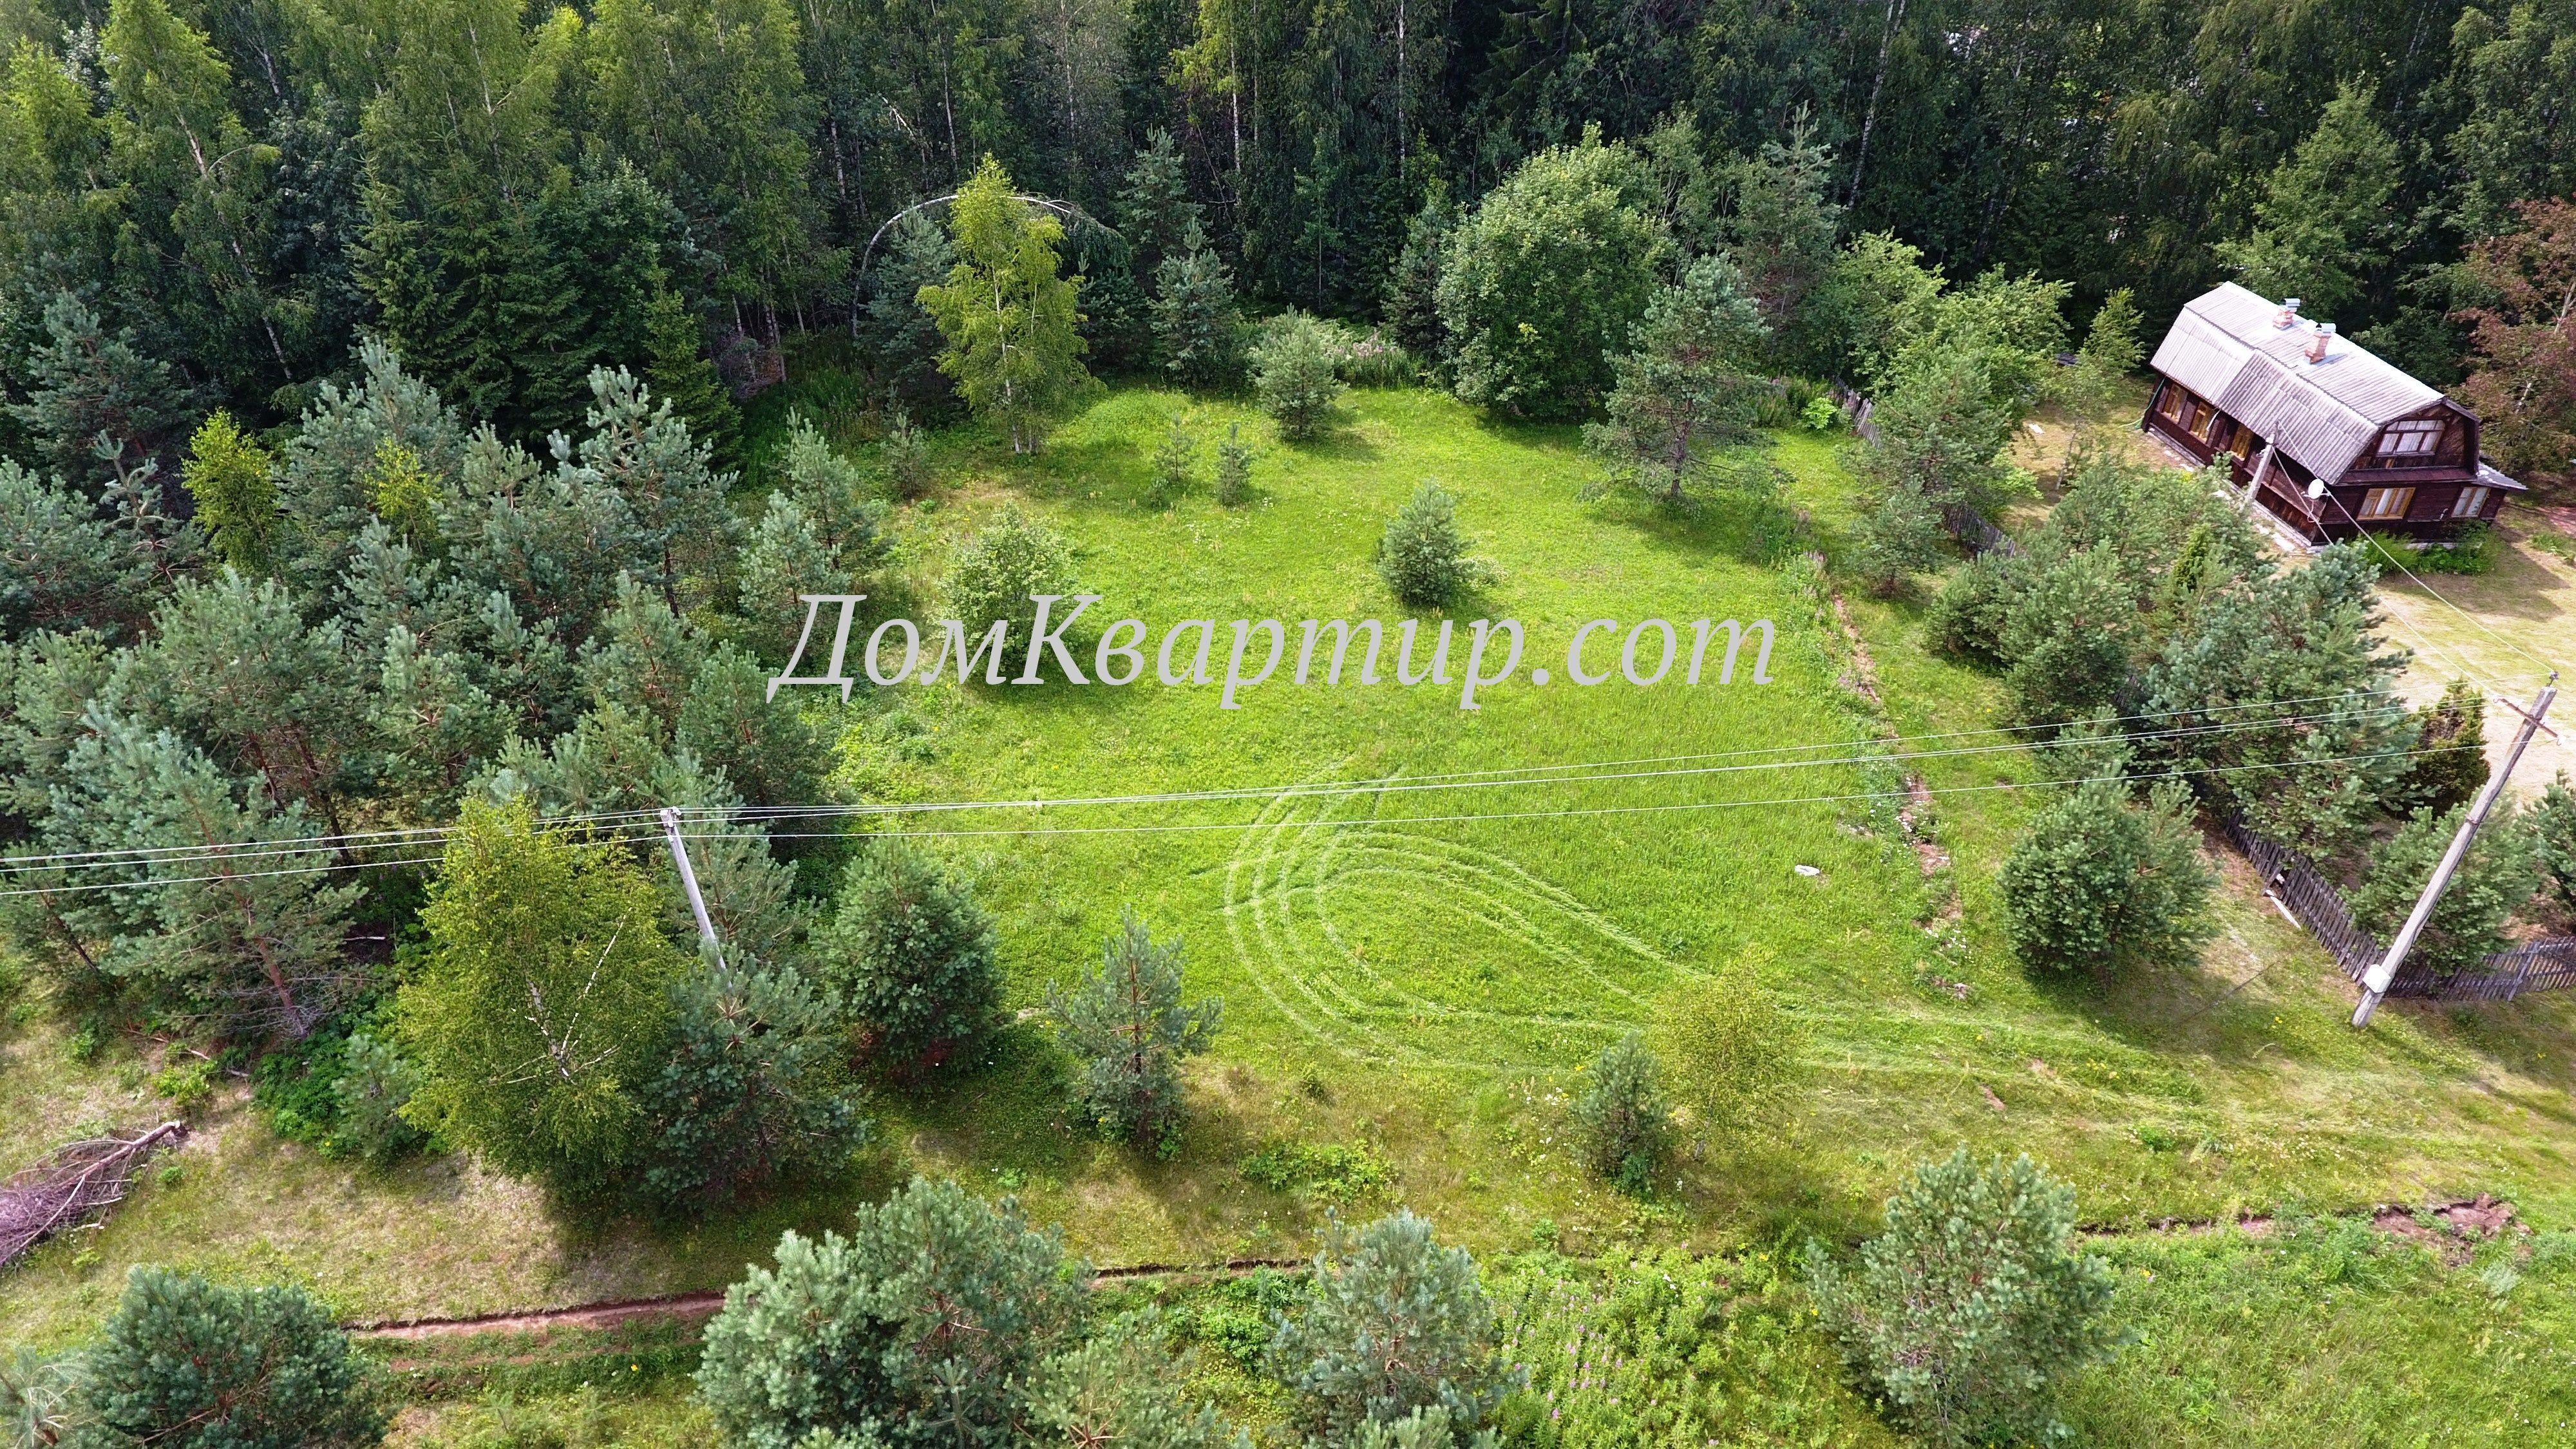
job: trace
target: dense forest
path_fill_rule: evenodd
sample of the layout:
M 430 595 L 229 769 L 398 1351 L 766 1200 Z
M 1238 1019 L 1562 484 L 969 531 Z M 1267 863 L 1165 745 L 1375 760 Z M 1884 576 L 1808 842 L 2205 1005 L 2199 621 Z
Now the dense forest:
M 1252 300 L 1366 321 L 1400 308 L 1405 259 L 1534 154 L 1597 134 L 1646 155 L 1667 228 L 1721 242 L 1743 228 L 1898 236 L 1959 282 L 1996 268 L 2068 282 L 2079 319 L 2115 289 L 2133 288 L 2149 321 L 2223 275 L 2305 295 L 2309 309 L 2445 386 L 2497 282 L 2459 264 L 2482 239 L 2530 230 L 2516 207 L 2576 190 L 2576 12 L 2564 0 L 2012 5 L 1983 0 L 1692 0 L 1435 6 L 1416 0 L 616 0 L 551 10 L 474 0 L 6 0 L 0 38 L 11 47 L 0 124 L 0 452 L 98 477 L 171 449 L 215 405 L 256 429 L 288 421 L 356 368 L 356 336 L 380 336 L 447 401 L 529 443 L 581 421 L 592 364 L 627 365 L 722 441 L 720 383 L 745 392 L 779 376 L 790 336 L 846 327 L 867 357 L 899 350 L 933 236 L 890 220 L 955 190 L 987 155 L 1064 217 L 1095 372 L 1135 365 L 1159 265 L 1206 249 Z M 88 456 L 102 427 L 119 456 Z

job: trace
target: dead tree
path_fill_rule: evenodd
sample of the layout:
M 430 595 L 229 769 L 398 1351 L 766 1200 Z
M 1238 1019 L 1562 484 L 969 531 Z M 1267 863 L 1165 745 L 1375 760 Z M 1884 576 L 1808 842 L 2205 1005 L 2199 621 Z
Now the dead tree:
M 66 1143 L 37 1163 L 14 1174 L 0 1188 L 0 1266 L 7 1265 L 49 1234 L 90 1221 L 124 1197 L 136 1170 L 155 1148 L 184 1139 L 185 1124 L 171 1120 L 131 1138 L 115 1135 Z

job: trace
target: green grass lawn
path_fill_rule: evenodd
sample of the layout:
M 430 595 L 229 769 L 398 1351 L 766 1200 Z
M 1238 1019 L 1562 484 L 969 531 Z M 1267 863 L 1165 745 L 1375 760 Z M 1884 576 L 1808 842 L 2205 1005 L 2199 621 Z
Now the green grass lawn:
M 1216 620 L 1220 674 L 1232 619 L 1280 618 L 1316 617 L 1400 619 L 1370 561 L 1383 522 L 1426 477 L 1451 489 L 1493 575 L 1451 619 L 1517 617 L 1531 636 L 1521 675 L 1460 712 L 1455 687 L 1257 685 L 1229 712 L 1207 688 L 1111 687 L 908 687 L 855 701 L 841 720 L 840 779 L 864 799 L 1016 801 L 1241 788 L 1237 800 L 995 809 L 905 818 L 969 868 L 1000 921 L 1011 1006 L 1026 1011 L 1094 955 L 1125 905 L 1187 942 L 1191 987 L 1226 1004 L 1215 1053 L 1192 1067 L 1188 1135 L 1170 1161 L 1096 1141 L 1069 1110 L 1067 1066 L 1035 1019 L 1014 1026 L 991 1064 L 918 1098 L 877 1101 L 878 1144 L 849 1184 L 685 1231 L 560 1224 L 531 1191 L 448 1158 L 377 1173 L 278 1142 L 241 1106 L 219 1102 L 173 1183 L 149 1182 L 106 1228 L 42 1248 L 0 1296 L 0 1340 L 63 1340 L 95 1323 L 127 1262 L 172 1259 L 307 1281 L 353 1318 L 475 1312 L 723 1284 L 790 1223 L 818 1229 L 913 1170 L 1012 1193 L 1100 1264 L 1297 1254 L 1323 1213 L 1411 1205 L 1479 1251 L 1772 1244 L 1787 1230 L 1859 1233 L 1902 1170 L 1957 1143 L 2030 1152 L 2078 1188 L 2088 1222 L 2125 1227 L 2306 1202 L 2319 1210 L 2496 1192 L 2548 1226 L 2576 1220 L 2566 1002 L 2551 998 L 2451 1011 L 2394 1003 L 2367 1035 L 2348 1029 L 2349 988 L 2228 857 L 2220 936 L 2197 971 L 2103 987 L 2028 979 L 2001 948 L 1992 879 L 2028 808 L 2039 763 L 1991 733 L 1993 682 L 1927 654 L 1916 603 L 1846 596 L 1896 728 L 1978 751 L 1921 760 L 1951 870 L 1928 883 L 1917 856 L 1863 800 L 1865 774 L 1850 764 L 1464 789 L 1405 789 L 1461 773 L 1696 758 L 1857 740 L 1873 727 L 1847 686 L 1838 626 L 1797 583 L 1786 511 L 1724 501 L 1678 515 L 1630 497 L 1581 498 L 1593 470 L 1570 431 L 1501 427 L 1432 392 L 1362 391 L 1332 437 L 1294 447 L 1233 405 L 1121 387 L 1070 420 L 1035 459 L 1013 459 L 970 429 L 940 439 L 952 487 L 901 516 L 899 569 L 922 589 L 979 523 L 1014 501 L 1069 535 L 1098 619 Z M 1692 1154 L 1647 1204 L 1588 1182 L 1567 1149 L 1563 1100 L 1601 1046 L 1654 1020 L 1667 991 L 1761 944 L 1812 1045 L 1801 1108 L 1773 1140 Z M 1561 679 L 1565 639 L 1585 619 L 1773 619 L 1773 684 L 1573 688 Z M 154 1112 L 130 1059 L 74 1067 L 59 1029 L 41 1017 L 0 1029 L 0 1146 L 23 1161 L 84 1115 L 122 1121 Z M 1234 421 L 1261 444 L 1251 505 L 1146 507 L 1147 456 L 1177 410 L 1210 442 Z M 1849 526 L 1852 494 L 1830 441 L 1793 437 L 1776 454 L 1828 554 Z M 1280 1143 L 1352 1149 L 1347 1170 L 1283 1192 L 1246 1179 L 1243 1159 Z M 1281 796 L 1280 786 L 1380 781 L 1385 788 Z

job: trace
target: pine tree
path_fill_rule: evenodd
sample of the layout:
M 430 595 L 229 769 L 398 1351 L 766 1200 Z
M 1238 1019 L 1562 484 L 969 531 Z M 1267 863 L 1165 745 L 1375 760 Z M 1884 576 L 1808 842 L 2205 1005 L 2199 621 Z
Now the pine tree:
M 697 671 L 676 716 L 675 746 L 694 755 L 703 767 L 721 774 L 750 806 L 811 805 L 823 800 L 830 759 L 825 737 L 794 710 L 774 706 L 768 699 L 768 670 L 737 647 L 727 644 L 715 647 Z
M 1176 1143 L 1180 1100 L 1179 1061 L 1207 1050 L 1220 1019 L 1221 1003 L 1214 998 L 1184 1005 L 1182 945 L 1176 940 L 1155 944 L 1147 928 L 1130 907 L 1106 943 L 1100 968 L 1083 974 L 1069 993 L 1050 984 L 1047 1006 L 1066 1045 L 1084 1064 L 1080 1089 L 1096 1121 L 1112 1139 L 1153 1143 L 1158 1151 Z
M 1337 375 L 1338 350 L 1328 325 L 1310 314 L 1292 310 L 1266 324 L 1251 353 L 1254 390 L 1263 410 L 1278 423 L 1283 438 L 1312 439 L 1330 426 L 1345 388 Z
M 1388 524 L 1380 542 L 1377 561 L 1379 571 L 1397 600 L 1411 607 L 1426 608 L 1448 603 L 1475 582 L 1482 571 L 1468 555 L 1473 543 L 1457 526 L 1454 497 L 1428 480 Z
M 1611 458 L 1615 468 L 1649 491 L 1677 504 L 1691 481 L 1706 471 L 1705 446 L 1749 436 L 1762 395 L 1772 389 L 1753 367 L 1768 329 L 1734 266 L 1725 257 L 1711 256 L 1694 261 L 1677 284 L 1659 290 L 1629 338 L 1629 351 L 1614 362 L 1617 382 L 1607 402 L 1608 421 L 1585 428 L 1586 444 Z
M 2131 799 L 2127 781 L 2095 778 L 2041 811 L 2015 846 L 1998 877 L 2007 935 L 2021 961 L 2035 968 L 2103 974 L 2125 969 L 2177 967 L 2195 960 L 2201 944 L 2214 934 L 2206 909 L 2216 878 L 2201 856 L 2182 790 L 2161 787 L 2143 807 Z
M 797 643 L 808 609 L 801 595 L 862 593 L 856 573 L 839 562 L 804 503 L 784 491 L 772 493 L 734 561 L 735 613 L 741 621 L 738 636 L 761 658 L 784 668 Z
M 1457 1426 L 1481 1426 L 1514 1384 L 1515 1376 L 1502 1360 L 1494 1311 L 1467 1250 L 1435 1244 L 1430 1223 L 1404 1210 L 1355 1231 L 1333 1224 L 1322 1237 L 1302 1311 L 1280 1319 L 1267 1354 L 1271 1369 L 1295 1395 L 1291 1419 L 1314 1441 L 1340 1444 L 1369 1424 L 1399 1421 L 1417 1409 L 1444 1408 Z
M 2420 725 L 2414 760 L 2401 793 L 2407 802 L 2442 814 L 2470 802 L 2487 783 L 2490 774 L 2483 727 L 2485 701 L 2481 691 L 2464 679 L 2454 679 L 2434 704 L 2415 713 Z
M 1009 175 L 989 156 L 952 203 L 951 222 L 959 259 L 943 285 L 922 288 L 919 299 L 937 322 L 945 344 L 939 363 L 977 413 L 990 416 L 1003 428 L 1016 454 L 1037 448 L 1048 416 L 1086 379 L 1075 307 L 1077 281 L 1060 277 L 1056 247 L 1063 233 L 1060 222 L 1015 197 Z
M 961 879 L 907 841 L 880 841 L 851 864 L 839 895 L 829 978 L 842 994 L 866 1060 L 900 1079 L 919 1079 L 950 1064 L 972 1064 L 999 1023 L 1000 980 L 992 919 Z
M 277 538 L 285 577 L 307 594 L 326 594 L 342 579 L 379 507 L 378 487 L 392 461 L 424 478 L 441 506 L 452 504 L 465 461 L 468 435 L 465 420 L 379 340 L 367 340 L 356 351 L 361 381 L 347 388 L 326 380 L 279 458 L 278 489 L 290 521 Z
M 1962 1147 L 1946 1161 L 1919 1166 L 1887 1206 L 1885 1232 L 1862 1245 L 1857 1262 L 1846 1267 L 1819 1242 L 1808 1247 L 1808 1280 L 1827 1329 L 1841 1341 L 1846 1356 L 1890 1402 L 1904 1425 L 1942 1449 L 2002 1441 L 2050 1441 L 2065 1434 L 2052 1414 L 2055 1382 L 2110 1353 L 2116 1338 L 2104 1315 L 2112 1299 L 2113 1275 L 2101 1259 L 2083 1255 L 2075 1239 L 2075 1197 L 2026 1158 L 1980 1164 Z
M 1189 1375 L 1168 1341 L 1149 1324 L 1137 1331 L 1098 1335 L 1046 1363 L 1037 1393 L 1037 1419 L 1057 1441 L 1077 1445 L 1135 1445 L 1145 1449 L 1237 1449 L 1246 1441 L 1211 1404 L 1190 1405 L 1181 1389 Z
M 641 1092 L 643 1110 L 653 1125 L 643 1151 L 642 1185 L 665 1207 L 718 1205 L 744 1195 L 776 1177 L 839 1166 L 868 1132 L 832 1078 L 840 1041 L 836 999 L 791 971 L 710 955 L 673 985 L 673 1031 L 664 1062 Z
M 903 407 L 892 408 L 886 434 L 879 445 L 885 468 L 898 497 L 907 501 L 917 501 L 928 496 L 936 482 L 927 440 Z
M 219 409 L 208 417 L 191 440 L 181 476 L 195 504 L 195 517 L 217 552 L 229 565 L 248 574 L 265 571 L 270 564 L 281 519 L 272 456 L 253 439 L 243 433 L 228 413 Z
M 1221 506 L 1236 507 L 1250 500 L 1252 448 L 1241 440 L 1239 423 L 1229 423 L 1227 437 L 1218 444 L 1213 496 Z
M 1831 268 L 1843 208 L 1826 199 L 1833 164 L 1828 150 L 1814 141 L 1814 128 L 1802 114 L 1784 140 L 1766 140 L 1752 157 L 1739 159 L 1732 169 L 1733 206 L 1724 226 L 1728 256 L 1742 270 L 1748 294 L 1757 302 L 1763 322 L 1773 332 L 1789 332 L 1800 324 L 1808 295 Z
M 1239 379 L 1243 364 L 1242 326 L 1230 272 L 1207 245 L 1207 239 L 1194 220 L 1182 236 L 1179 249 L 1159 264 L 1152 307 L 1153 331 L 1164 369 L 1189 386 L 1220 389 Z
M 1196 488 L 1197 440 L 1177 413 L 1152 454 L 1147 501 L 1155 506 L 1168 507 Z
M 565 466 L 613 490 L 632 510 L 643 534 L 639 541 L 659 555 L 651 579 L 672 605 L 705 591 L 728 555 L 734 518 L 725 499 L 734 475 L 713 470 L 709 445 L 693 436 L 668 399 L 657 399 L 625 370 L 600 368 L 589 374 L 594 402 L 586 417 L 590 432 L 579 445 L 577 466 L 563 448 L 556 449 Z
M 1593 1172 L 1632 1194 L 1647 1195 L 1672 1145 L 1671 1111 L 1662 1092 L 1660 1066 L 1639 1033 L 1632 1032 L 1603 1050 L 1591 1063 L 1585 1090 L 1571 1103 L 1570 1112 Z
M 538 825 L 525 800 L 500 805 L 468 801 L 421 916 L 428 943 L 427 955 L 396 1001 L 398 1040 L 424 1078 L 405 1115 L 506 1173 L 540 1178 L 557 1191 L 576 1197 L 602 1189 L 626 1163 L 649 1127 L 641 1099 L 667 1039 L 671 983 L 683 965 L 659 930 L 660 903 L 653 885 L 611 846 L 580 844 Z
M 726 1439 L 756 1449 L 786 1449 L 822 1441 L 999 1446 L 1013 1442 L 1021 1424 L 1037 1410 L 1040 1365 L 1077 1332 L 1084 1304 L 1056 1235 L 1029 1229 L 1013 1202 L 990 1206 L 954 1184 L 917 1178 L 882 1203 L 858 1208 L 849 1238 L 827 1231 L 818 1241 L 789 1230 L 778 1243 L 774 1268 L 752 1268 L 706 1328 L 698 1388 Z
M 381 1440 L 387 1424 L 367 1361 L 355 1352 L 322 1305 L 295 1287 L 236 1288 L 212 1283 L 196 1274 L 147 1264 L 130 1269 L 118 1305 L 80 1361 L 75 1399 L 82 1444 L 175 1446 L 179 1449 L 363 1449 Z
M 42 314 L 43 341 L 28 353 L 25 368 L 27 402 L 10 404 L 10 411 L 41 441 L 61 475 L 91 488 L 152 465 L 176 440 L 196 398 L 166 361 L 147 353 L 131 327 L 111 331 L 79 296 L 64 290 L 49 299 Z
M 2444 891 L 2410 953 L 2409 963 L 2444 975 L 2474 966 L 2482 957 L 2506 948 L 2505 924 L 2537 892 L 2542 880 L 2533 822 L 2508 802 L 2492 812 Z M 2348 898 L 2355 922 L 2384 941 L 2395 937 L 2460 827 L 2466 805 L 2442 812 L 2418 808 L 2395 834 L 2373 848 L 2364 884 Z
M 89 499 L 0 458 L 0 637 L 20 638 L 40 630 L 96 628 L 113 635 L 138 624 L 150 600 L 149 587 L 154 570 L 149 554 L 136 548 L 103 518 Z
M 2535 859 L 2545 881 L 2565 908 L 2576 911 L 2576 786 L 2565 771 L 2560 771 L 2544 790 L 2539 801 L 2532 807 Z

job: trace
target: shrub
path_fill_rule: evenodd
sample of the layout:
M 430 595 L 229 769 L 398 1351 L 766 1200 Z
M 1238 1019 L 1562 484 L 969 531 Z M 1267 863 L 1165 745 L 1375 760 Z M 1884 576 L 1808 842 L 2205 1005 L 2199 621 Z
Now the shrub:
M 1168 430 L 1158 444 L 1151 458 L 1151 478 L 1147 498 L 1154 506 L 1168 506 L 1195 488 L 1196 441 L 1179 415 L 1175 415 Z
M 1997 1441 L 2052 1440 L 2064 1435 L 2051 1410 L 2054 1381 L 2108 1353 L 2114 1338 L 2103 1317 L 2112 1293 L 2112 1273 L 2101 1260 L 2074 1251 L 2075 1198 L 2026 1158 L 1979 1164 L 1962 1148 L 1945 1161 L 1920 1166 L 1886 1207 L 1885 1232 L 1861 1246 L 1856 1263 L 1845 1268 L 1820 1243 L 1809 1243 L 1809 1285 L 1820 1315 L 1853 1367 L 1881 1394 L 1907 1428 L 1943 1448 Z
M 401 1056 L 391 1044 L 363 1030 L 348 1037 L 342 1058 L 343 1069 L 333 1084 L 339 1120 L 330 1137 L 331 1147 L 379 1164 L 391 1162 L 425 1145 L 429 1138 L 401 1114 L 419 1087 L 420 1075 L 416 1067 Z
M 118 1305 L 80 1361 L 75 1397 L 83 1444 L 172 1446 L 176 1449 L 326 1449 L 377 1444 L 387 1424 L 366 1365 L 315 1300 L 293 1287 L 236 1288 L 212 1283 L 197 1275 L 146 1264 L 130 1270 Z
M 1250 1444 L 1210 1404 L 1190 1405 L 1179 1388 L 1187 1373 L 1170 1348 L 1158 1321 L 1126 1322 L 1047 1362 L 1037 1389 L 1038 1419 L 1048 1432 L 1044 1442 L 1072 1445 L 1137 1446 L 1141 1449 L 1242 1449 Z
M 2409 960 L 2441 973 L 2473 967 L 2483 956 L 2504 949 L 2506 921 L 2538 890 L 2541 877 L 2533 826 L 2508 800 L 2494 809 L 2445 889 L 2410 952 Z M 2372 852 L 2367 880 L 2349 899 L 2355 921 L 2387 943 L 2401 928 L 2465 816 L 2465 805 L 2440 814 L 2420 809 Z
M 998 1022 L 1000 990 L 992 919 L 964 883 L 910 842 L 889 838 L 852 862 L 839 897 L 826 979 L 836 986 L 856 1027 L 863 1056 L 894 1076 L 910 1078 L 958 1058 L 972 1059 Z
M 1266 324 L 1251 353 L 1254 387 L 1262 409 L 1277 422 L 1282 436 L 1293 439 L 1313 438 L 1330 426 L 1344 386 L 1336 374 L 1336 350 L 1333 329 L 1313 315 L 1292 310 Z
M 1571 1104 L 1570 1114 L 1593 1173 L 1641 1196 L 1648 1191 L 1671 1146 L 1671 1112 L 1661 1092 L 1660 1067 L 1639 1033 L 1632 1032 L 1600 1053 L 1591 1065 L 1587 1087 Z
M 1949 575 L 1933 600 L 1925 618 L 1926 640 L 1934 651 L 1955 659 L 1993 666 L 2004 664 L 2003 641 L 2014 603 L 2021 589 L 2023 570 L 2016 559 L 1998 550 L 1977 556 Z
M 1757 949 L 1712 977 L 1686 982 L 1662 1003 L 1654 1036 L 1678 1094 L 1701 1116 L 1713 1138 L 1742 1140 L 1758 1129 L 1784 1105 L 1800 1076 L 1806 1036 L 1760 975 L 1768 953 Z
M 1389 523 L 1378 547 L 1378 569 L 1397 599 L 1410 607 L 1432 607 L 1451 601 L 1476 582 L 1481 572 L 1467 554 L 1472 542 L 1458 529 L 1454 496 L 1427 480 Z
M 1799 422 L 1806 430 L 1822 434 L 1838 432 L 1843 427 L 1843 415 L 1840 406 L 1829 396 L 1820 394 L 1809 399 L 1799 413 Z
M 1389 1164 L 1366 1148 L 1335 1144 L 1272 1143 L 1244 1160 L 1240 1170 L 1246 1179 L 1275 1192 L 1296 1192 L 1333 1205 L 1348 1206 L 1393 1182 Z
M 2536 862 L 2565 907 L 2576 911 L 2576 788 L 2565 771 L 2560 771 L 2532 809 Z
M 896 495 L 906 501 L 916 501 L 929 495 L 936 483 L 926 435 L 914 424 L 905 407 L 897 405 L 892 408 L 886 433 L 879 445 L 882 462 Z
M 1282 1319 L 1271 1342 L 1270 1367 L 1297 1398 L 1290 1417 L 1311 1439 L 1341 1443 L 1371 1422 L 1394 1422 L 1424 1408 L 1444 1409 L 1458 1426 L 1480 1426 L 1518 1379 L 1501 1361 L 1494 1310 L 1478 1278 L 1475 1260 L 1463 1249 L 1437 1246 L 1428 1221 L 1403 1211 L 1353 1232 L 1337 1225 L 1328 1228 L 1318 1252 L 1302 1312 Z
M 1251 447 L 1241 441 L 1239 424 L 1230 424 L 1226 439 L 1218 445 L 1214 489 L 1216 501 L 1223 507 L 1237 507 L 1250 500 Z
M 2462 679 L 2452 681 L 2436 703 L 2415 712 L 2418 725 L 2416 752 L 2398 792 L 2404 807 L 2420 806 L 2439 813 L 2470 803 L 2485 785 L 2491 773 L 2486 755 L 2483 723 L 2485 700 L 2477 687 Z
M 1175 1145 L 1180 1099 L 1179 1062 L 1207 1050 L 1219 1020 L 1221 1002 L 1211 997 L 1189 1006 L 1183 1003 L 1182 944 L 1176 939 L 1157 945 L 1142 921 L 1129 909 L 1106 943 L 1100 968 L 1083 974 L 1069 993 L 1050 984 L 1047 1005 L 1067 1046 L 1084 1065 L 1079 1090 L 1097 1122 L 1112 1139 L 1148 1141 L 1164 1152 Z
M 2025 573 L 2026 583 L 2009 609 L 1999 646 L 2000 656 L 2011 663 L 2005 680 L 2016 714 L 2024 723 L 2053 726 L 2091 713 L 2108 704 L 2127 678 L 2130 650 L 2139 630 L 2136 588 L 2115 551 L 2105 544 Z
M 754 1268 L 728 1290 L 725 1308 L 708 1324 L 696 1383 L 728 1441 L 757 1449 L 790 1449 L 817 1431 L 896 1448 L 1011 1445 L 1036 1406 L 1039 1366 L 1078 1329 L 1083 1298 L 1056 1235 L 1030 1229 L 1011 1201 L 992 1206 L 951 1183 L 915 1179 L 879 1205 L 859 1207 L 849 1238 L 828 1232 L 817 1242 L 790 1230 L 779 1241 L 773 1269 Z
M 728 963 L 718 956 L 688 973 L 673 988 L 675 1025 L 663 1064 L 643 1094 L 654 1124 L 645 1152 L 642 1186 L 663 1205 L 721 1204 L 782 1175 L 836 1166 L 867 1137 L 868 1125 L 851 1108 L 834 1077 L 840 1023 L 837 996 L 817 989 L 795 970 Z
M 2163 785 L 2143 806 L 2132 801 L 2125 780 L 2094 779 L 2044 808 L 2015 845 L 1999 875 L 2007 938 L 2024 964 L 2041 969 L 2107 972 L 2123 968 L 2170 966 L 2190 961 L 2212 931 L 2205 906 L 2215 878 L 2201 858 L 2184 791 Z
M 1036 607 L 1030 600 L 1032 595 L 1076 593 L 1070 547 L 1057 532 L 1025 516 L 1013 504 L 961 551 L 944 584 L 952 616 L 966 624 L 971 637 L 1000 619 L 1011 622 L 1010 639 L 1026 639 L 1034 625 Z
M 1374 387 L 1399 387 L 1413 385 L 1419 373 L 1419 365 L 1408 349 L 1386 335 L 1382 329 L 1373 328 L 1366 333 L 1340 339 L 1335 349 L 1337 375 L 1353 386 Z
M 1897 594 L 1905 589 L 1914 574 L 1931 571 L 1944 560 L 1947 537 L 1938 506 L 1914 485 L 1902 482 L 1884 494 L 1858 528 L 1854 561 L 1861 577 L 1879 594 Z
M 2482 520 L 2464 524 L 2451 542 L 2420 544 L 2407 536 L 2376 531 L 2365 535 L 2367 551 L 2375 562 L 2419 574 L 2429 573 L 2480 575 L 2491 573 L 2502 559 L 2503 544 L 2490 525 Z

